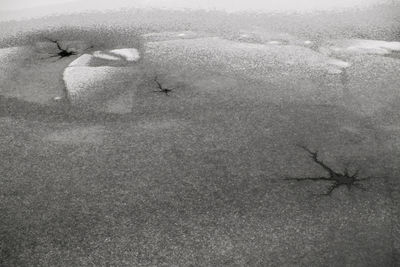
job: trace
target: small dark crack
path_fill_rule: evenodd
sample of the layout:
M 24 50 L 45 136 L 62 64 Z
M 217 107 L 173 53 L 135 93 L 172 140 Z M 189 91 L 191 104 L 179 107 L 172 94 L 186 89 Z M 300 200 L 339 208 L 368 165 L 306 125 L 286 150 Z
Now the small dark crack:
M 169 88 L 164 88 L 159 81 L 158 82 L 157 75 L 154 79 L 155 83 L 157 84 L 157 88 L 158 90 L 153 92 L 159 93 L 163 93 L 167 96 L 168 96 L 170 95 L 168 94 L 174 90 Z
M 353 187 L 359 189 L 362 191 L 366 191 L 366 189 L 360 182 L 371 179 L 371 178 L 358 178 L 359 170 L 356 171 L 351 175 L 346 167 L 343 172 L 337 172 L 324 163 L 322 160 L 318 159 L 318 151 L 312 151 L 305 146 L 298 146 L 307 152 L 310 156 L 312 160 L 326 171 L 330 175 L 327 177 L 322 176 L 320 177 L 305 177 L 295 178 L 289 177 L 284 180 L 306 181 L 327 181 L 332 183 L 328 188 L 327 192 L 320 195 L 330 196 L 333 191 L 338 188 L 342 186 L 346 186 L 350 191 Z

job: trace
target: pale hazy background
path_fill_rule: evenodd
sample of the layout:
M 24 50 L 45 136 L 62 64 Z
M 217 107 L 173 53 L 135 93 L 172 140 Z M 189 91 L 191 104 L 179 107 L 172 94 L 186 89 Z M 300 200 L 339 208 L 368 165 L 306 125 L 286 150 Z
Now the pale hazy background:
M 184 0 L 150 0 L 128 1 L 122 1 L 98 0 L 95 2 L 103 6 L 107 3 L 109 7 L 116 7 L 135 6 L 135 4 L 139 4 L 141 6 L 174 8 L 210 8 L 225 9 L 231 11 L 235 10 L 236 11 L 252 9 L 257 9 L 267 11 L 276 10 L 280 10 L 284 11 L 289 10 L 300 10 L 298 11 L 319 9 L 342 8 L 369 5 L 372 3 L 384 2 L 386 0 L 266 0 Z M 2 0 L 1 2 L 0 8 L 4 10 L 29 8 L 56 4 L 60 3 L 73 2 L 80 5 L 93 1 L 77 0 L 37 0 L 33 1 L 29 0 Z
M 33 1 L 29 0 L 0 0 L 0 11 L 5 12 L 23 12 L 20 10 L 25 10 L 30 9 L 31 12 L 24 15 L 33 16 L 41 14 L 45 11 L 58 13 L 79 11 L 91 9 L 95 10 L 104 9 L 117 9 L 125 7 L 141 7 L 179 9 L 189 8 L 190 9 L 210 9 L 225 10 L 229 12 L 238 11 L 263 11 L 265 12 L 278 11 L 284 12 L 289 11 L 304 12 L 316 10 L 343 9 L 355 7 L 366 7 L 375 4 L 386 2 L 393 2 L 393 0 L 133 0 L 129 1 L 125 0 L 116 0 L 112 1 L 108 0 L 37 0 Z

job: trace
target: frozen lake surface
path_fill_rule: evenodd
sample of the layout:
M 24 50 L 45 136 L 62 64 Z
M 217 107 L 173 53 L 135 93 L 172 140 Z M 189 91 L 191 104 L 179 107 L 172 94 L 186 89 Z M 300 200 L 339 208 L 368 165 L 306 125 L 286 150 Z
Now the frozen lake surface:
M 400 60 L 376 53 L 377 49 L 396 51 L 396 44 L 370 40 L 327 40 L 319 43 L 311 39 L 298 38 L 291 34 L 259 31 L 239 32 L 218 37 L 192 31 L 150 33 L 143 36 L 145 41 L 140 52 L 120 45 L 101 47 L 59 60 L 44 58 L 44 53 L 54 48 L 49 43 L 0 50 L 0 135 L 0 163 L 4 171 L 0 178 L 0 225 L 0 247 L 8 265 L 73 266 L 174 266 L 391 266 L 393 249 L 399 242 L 394 232 L 398 224 L 398 200 L 394 192 L 399 191 L 400 115 Z M 326 181 L 286 181 L 285 177 L 328 177 L 328 173 L 296 145 L 304 145 L 318 152 L 318 158 L 337 172 L 359 173 L 360 178 L 374 178 L 361 182 L 365 189 L 340 187 L 329 196 L 320 196 L 332 185 Z M 347 53 L 349 46 L 368 52 Z M 173 90 L 168 94 L 159 91 L 160 87 Z

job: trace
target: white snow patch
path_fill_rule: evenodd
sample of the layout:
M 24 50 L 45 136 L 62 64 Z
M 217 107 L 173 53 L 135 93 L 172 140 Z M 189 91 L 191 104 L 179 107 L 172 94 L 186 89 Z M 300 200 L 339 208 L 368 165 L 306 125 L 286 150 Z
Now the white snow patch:
M 336 40 L 330 41 L 328 45 L 320 48 L 320 52 L 326 54 L 336 53 L 355 54 L 353 55 L 362 54 L 387 55 L 395 51 L 400 51 L 400 42 L 391 42 L 378 40 L 356 39 L 346 39 L 344 40 Z
M 391 42 L 375 40 L 356 40 L 356 42 L 355 46 L 360 48 L 371 49 L 385 49 L 393 51 L 400 51 L 400 42 Z
M 278 41 L 271 41 L 267 43 L 274 45 L 278 45 L 282 43 Z
M 112 55 L 101 51 L 95 51 L 93 54 L 94 57 L 107 60 L 111 60 L 116 61 L 121 60 L 121 58 L 117 56 Z
M 130 61 L 137 61 L 140 57 L 139 51 L 137 49 L 133 48 L 124 48 L 122 49 L 115 49 L 110 51 L 110 53 L 117 55 L 124 58 L 125 60 Z
M 307 41 L 304 41 L 304 44 L 308 45 L 313 44 L 313 42 L 309 40 L 305 40 Z

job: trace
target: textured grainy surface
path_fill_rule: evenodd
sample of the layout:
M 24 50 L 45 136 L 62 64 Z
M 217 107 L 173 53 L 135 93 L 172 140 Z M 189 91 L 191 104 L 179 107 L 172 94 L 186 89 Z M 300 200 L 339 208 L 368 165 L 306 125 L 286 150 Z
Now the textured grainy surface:
M 398 59 L 379 55 L 363 54 L 329 57 L 304 43 L 304 39 L 291 34 L 254 31 L 251 39 L 239 40 L 243 30 L 215 38 L 212 33 L 189 31 L 172 31 L 151 33 L 143 37 L 144 44 L 139 47 L 122 38 L 105 43 L 99 52 L 135 46 L 144 55 L 142 60 L 127 67 L 101 61 L 92 66 L 84 60 L 83 69 L 73 81 L 82 84 L 83 91 L 119 91 L 119 95 L 105 94 L 92 98 L 91 110 L 52 99 L 65 93 L 62 73 L 75 58 L 53 61 L 41 60 L 43 44 L 33 43 L 20 48 L 1 50 L 0 60 L 8 67 L 1 66 L 0 127 L 0 265 L 9 266 L 396 266 L 399 262 L 399 179 L 400 133 Z M 341 172 L 347 165 L 352 172 L 360 168 L 359 178 L 374 177 L 363 184 L 368 190 L 338 188 L 328 197 L 318 196 L 329 188 L 329 183 L 285 181 L 285 177 L 310 177 L 327 175 L 297 144 L 302 144 L 319 151 L 320 158 L 332 168 Z M 350 64 L 344 73 L 329 73 L 333 58 Z M 174 89 L 168 96 L 156 92 L 155 74 L 163 87 Z M 94 70 L 106 67 L 116 70 L 113 76 L 101 75 Z M 93 83 L 84 83 L 88 72 L 92 73 Z M 130 37 L 129 29 L 117 29 Z M 338 64 L 334 67 L 343 70 L 345 66 Z M 282 44 L 269 44 L 276 39 Z M 328 38 L 324 44 L 335 42 Z

